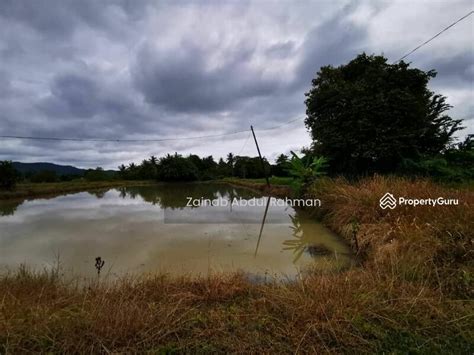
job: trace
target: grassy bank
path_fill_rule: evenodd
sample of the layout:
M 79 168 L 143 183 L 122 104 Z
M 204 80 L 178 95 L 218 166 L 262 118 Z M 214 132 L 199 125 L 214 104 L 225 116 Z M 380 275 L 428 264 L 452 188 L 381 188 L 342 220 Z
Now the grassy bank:
M 474 222 L 474 193 L 468 190 L 444 188 L 429 182 L 375 177 L 352 184 L 344 180 L 322 180 L 309 189 L 308 194 L 321 199 L 323 208 L 314 211 L 316 217 L 352 242 L 357 237 L 362 266 L 335 274 L 316 272 L 295 283 L 252 284 L 241 275 L 217 275 L 207 278 L 171 278 L 164 275 L 143 276 L 113 282 L 91 281 L 89 285 L 79 285 L 69 283 L 54 272 L 34 274 L 23 269 L 0 278 L 0 351 L 15 353 L 30 351 L 55 352 L 169 352 L 334 353 L 376 352 L 381 353 L 438 353 L 469 354 L 474 351 L 473 256 Z M 397 196 L 459 198 L 459 206 L 422 207 L 399 206 L 393 210 L 383 210 L 378 207 L 378 200 L 387 190 Z
M 138 186 L 156 184 L 154 181 L 129 181 L 121 180 L 99 181 L 74 180 L 76 181 L 51 183 L 19 183 L 14 190 L 0 190 L 0 200 L 46 196 L 72 192 L 85 191 L 89 190 L 106 188 L 128 186 Z
M 270 195 L 278 197 L 286 197 L 291 195 L 292 193 L 290 186 L 289 186 L 292 180 L 291 178 L 277 177 L 271 177 L 269 180 L 271 186 L 267 186 L 265 179 L 250 179 L 230 178 L 226 178 L 221 181 L 223 182 L 232 185 L 245 187 L 251 189 L 258 191 L 263 192 Z
M 352 184 L 342 179 L 323 179 L 309 189 L 308 196 L 322 199 L 322 208 L 313 210 L 315 217 L 319 218 L 331 229 L 355 244 L 357 239 L 360 257 L 365 261 L 365 265 L 394 272 L 410 280 L 433 281 L 440 289 L 447 288 L 451 291 L 458 291 L 464 296 L 474 296 L 474 272 L 474 190 L 467 188 L 447 188 L 426 180 L 413 180 L 378 176 Z M 388 209 L 384 210 L 379 207 L 379 200 L 386 192 L 390 192 L 396 197 L 416 198 L 421 199 L 440 197 L 459 200 L 459 205 L 443 206 L 397 206 L 394 210 Z

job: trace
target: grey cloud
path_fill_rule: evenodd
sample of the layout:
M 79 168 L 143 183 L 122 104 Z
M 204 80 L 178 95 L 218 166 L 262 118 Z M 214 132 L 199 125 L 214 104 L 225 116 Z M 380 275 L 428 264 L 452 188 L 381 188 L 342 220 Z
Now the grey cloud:
M 275 126 L 304 115 L 304 93 L 321 66 L 343 64 L 362 51 L 379 54 L 382 48 L 371 48 L 369 18 L 364 20 L 364 5 L 375 9 L 370 16 L 377 16 L 378 11 L 392 11 L 388 3 L 368 1 L 344 3 L 318 2 L 279 2 L 272 5 L 252 1 L 227 3 L 157 2 L 150 0 L 46 0 L 42 1 L 2 0 L 0 6 L 0 134 L 65 137 L 138 138 L 188 137 L 247 129 L 251 123 L 258 130 Z M 57 142 L 0 140 L 0 159 L 70 163 L 85 167 L 105 166 L 112 169 L 123 162 L 138 161 L 151 154 L 159 155 L 169 152 L 194 152 L 219 157 L 231 150 L 239 151 L 248 135 L 242 134 L 221 139 L 174 141 L 148 144 Z M 473 46 L 464 49 L 460 44 L 458 50 L 433 57 L 428 46 L 410 57 L 416 67 L 438 70 L 438 76 L 433 82 L 433 89 L 444 94 L 448 92 L 448 101 L 454 104 L 453 117 L 466 118 L 467 134 L 474 128 L 472 117 Z M 270 156 L 307 144 L 309 138 L 301 121 L 275 131 L 259 132 L 265 154 Z M 426 15 L 434 21 L 442 18 L 442 14 L 428 8 Z M 405 52 L 393 45 L 393 53 Z M 404 16 L 403 12 L 396 12 L 395 17 Z M 358 12 L 358 20 L 354 22 L 353 15 Z
M 247 98 L 270 95 L 279 89 L 280 83 L 277 78 L 265 77 L 263 71 L 252 67 L 248 59 L 252 55 L 248 48 L 242 48 L 238 57 L 230 56 L 216 67 L 211 68 L 208 62 L 209 55 L 204 50 L 193 43 L 187 43 L 171 50 L 165 51 L 154 49 L 149 45 L 144 46 L 138 54 L 136 63 L 133 69 L 134 82 L 149 103 L 162 106 L 177 112 L 211 112 L 224 109 L 230 109 L 240 101 Z
M 474 50 L 467 48 L 466 50 L 453 56 L 441 58 L 430 58 L 428 62 L 423 65 L 424 68 L 428 68 L 436 70 L 437 76 L 434 80 L 438 85 L 455 86 L 463 85 L 472 87 L 474 80 Z
M 368 35 L 365 29 L 348 22 L 345 17 L 350 11 L 350 7 L 345 7 L 342 11 L 322 24 L 309 31 L 302 46 L 303 56 L 297 71 L 295 83 L 296 86 L 305 86 L 309 88 L 311 81 L 315 76 L 320 67 L 327 65 L 337 66 L 348 61 L 364 50 L 364 40 L 366 40 Z
M 273 57 L 281 59 L 283 59 L 288 57 L 294 52 L 296 45 L 293 41 L 286 41 L 282 42 L 279 42 L 270 46 L 265 52 L 269 57 Z
M 75 75 L 64 75 L 58 77 L 53 81 L 51 91 L 51 96 L 40 104 L 40 108 L 48 115 L 60 117 L 70 116 L 80 118 L 88 118 L 92 117 L 99 112 L 101 105 L 99 94 L 99 88 L 93 80 Z
M 148 2 L 142 1 L 136 1 L 132 2 L 128 0 L 116 1 L 105 0 L 107 1 L 83 0 L 79 1 L 69 0 L 30 1 L 26 0 L 3 0 L 0 4 L 0 16 L 11 21 L 16 21 L 39 32 L 44 36 L 58 39 L 71 36 L 80 24 L 99 29 L 104 29 L 106 34 L 110 30 L 119 31 L 118 21 L 122 15 L 128 19 L 137 19 L 144 12 Z

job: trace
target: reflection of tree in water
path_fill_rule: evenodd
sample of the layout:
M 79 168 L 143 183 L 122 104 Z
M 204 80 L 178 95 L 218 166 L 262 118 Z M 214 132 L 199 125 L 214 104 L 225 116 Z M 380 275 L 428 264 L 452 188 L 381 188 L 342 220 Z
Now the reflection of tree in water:
M 109 190 L 107 189 L 102 189 L 100 190 L 94 190 L 86 191 L 90 194 L 94 196 L 99 199 L 102 199 L 105 195 L 105 193 Z
M 4 201 L 0 201 L 0 216 L 5 216 L 14 215 L 14 214 L 19 206 L 25 201 L 23 200 L 8 200 Z
M 179 209 L 187 208 L 188 201 L 188 197 L 192 197 L 198 199 L 207 199 L 212 200 L 220 198 L 227 199 L 235 198 L 250 199 L 256 196 L 254 192 L 245 189 L 235 188 L 231 186 L 223 184 L 197 183 L 175 184 L 171 182 L 166 184 L 160 184 L 153 186 L 129 187 L 119 188 L 120 198 L 130 198 L 134 199 L 139 195 L 144 201 L 154 205 L 158 205 L 162 208 Z
M 304 224 L 301 223 L 299 215 L 295 213 L 295 217 L 290 215 L 289 216 L 292 222 L 292 226 L 290 226 L 294 239 L 284 241 L 282 245 L 285 245 L 284 250 L 292 250 L 294 255 L 293 263 L 299 260 L 305 251 L 312 257 L 322 256 L 329 255 L 332 253 L 325 245 L 321 244 L 314 244 L 311 239 L 311 235 L 307 231 L 305 232 Z

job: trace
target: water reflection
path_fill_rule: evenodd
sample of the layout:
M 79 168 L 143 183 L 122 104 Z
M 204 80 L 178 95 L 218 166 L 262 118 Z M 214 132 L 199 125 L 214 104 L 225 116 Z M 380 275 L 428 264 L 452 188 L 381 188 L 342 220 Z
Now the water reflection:
M 260 229 L 256 246 L 254 256 L 255 257 L 257 256 L 258 250 L 260 243 L 264 226 L 266 221 L 268 210 L 270 203 L 270 198 L 267 198 L 267 202 L 265 207 L 264 214 L 262 218 L 262 220 Z
M 291 250 L 294 255 L 293 263 L 300 259 L 304 252 L 309 253 L 312 257 L 321 256 L 325 256 L 331 254 L 332 252 L 326 245 L 322 244 L 316 245 L 310 233 L 306 230 L 300 220 L 300 216 L 297 214 L 293 216 L 289 216 L 293 225 L 291 227 L 293 239 L 283 241 L 283 245 L 285 245 L 284 250 Z
M 253 274 L 273 273 L 293 277 L 306 267 L 313 266 L 330 268 L 350 262 L 347 247 L 342 241 L 322 226 L 290 207 L 269 206 L 270 200 L 252 191 L 227 185 L 205 184 L 164 184 L 154 186 L 105 189 L 36 199 L 12 201 L 0 201 L 0 267 L 17 267 L 21 262 L 39 268 L 53 261 L 58 252 L 64 266 L 76 273 L 91 275 L 95 274 L 94 263 L 95 257 L 102 256 L 115 274 L 162 271 L 174 274 L 207 274 L 212 271 L 230 271 L 241 270 Z M 187 196 L 209 199 L 225 198 L 260 199 L 263 207 L 243 207 L 239 206 L 217 207 L 202 206 L 187 207 Z M 322 264 L 324 250 L 341 257 L 332 264 Z M 177 219 L 174 223 L 168 223 L 166 217 L 169 213 Z
M 8 200 L 1 203 L 0 204 L 0 216 L 9 216 L 14 214 L 19 206 L 24 202 L 21 200 Z

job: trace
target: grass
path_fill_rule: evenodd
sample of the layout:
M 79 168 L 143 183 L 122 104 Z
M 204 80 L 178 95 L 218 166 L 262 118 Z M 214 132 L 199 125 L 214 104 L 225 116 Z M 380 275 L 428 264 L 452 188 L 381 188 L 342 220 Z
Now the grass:
M 230 178 L 226 178 L 222 180 L 222 182 L 233 185 L 246 187 L 247 188 L 260 191 L 273 196 L 282 197 L 290 196 L 293 193 L 289 185 L 291 184 L 292 178 L 280 177 L 271 177 L 270 180 L 271 187 L 267 187 L 265 179 L 250 179 Z
M 359 243 L 360 266 L 338 273 L 314 272 L 303 279 L 290 283 L 252 284 L 241 274 L 216 274 L 208 278 L 172 277 L 165 275 L 146 275 L 114 281 L 90 280 L 88 284 L 78 284 L 61 278 L 57 271 L 34 273 L 24 268 L 0 277 L 0 352 L 11 353 L 36 352 L 153 352 L 324 353 L 383 353 L 470 354 L 474 352 L 473 251 L 474 193 L 470 190 L 445 188 L 424 180 L 412 181 L 407 179 L 375 177 L 362 180 L 354 184 L 341 179 L 324 179 L 313 185 L 307 193 L 322 200 L 323 208 L 314 211 L 314 215 L 351 242 L 355 233 Z M 388 190 L 396 196 L 460 198 L 460 206 L 438 207 L 400 207 L 389 211 L 378 208 L 378 199 Z
M 281 177 L 273 176 L 269 178 L 269 180 L 271 185 L 278 185 L 289 186 L 294 178 L 288 177 Z M 226 178 L 225 181 L 237 181 L 256 184 L 265 184 L 266 182 L 265 178 L 251 179 L 230 178 Z
M 156 184 L 154 181 L 130 181 L 120 180 L 100 181 L 74 180 L 73 181 L 49 183 L 19 183 L 14 190 L 0 190 L 0 200 L 32 197 L 36 197 L 61 194 L 64 193 L 74 192 L 97 189 L 122 186 L 132 186 Z
M 452 290 L 457 289 L 460 293 L 470 291 L 469 296 L 474 296 L 474 288 L 470 288 L 474 279 L 474 251 L 473 247 L 474 233 L 474 190 L 443 187 L 427 180 L 413 180 L 402 178 L 376 176 L 353 184 L 341 179 L 322 179 L 308 190 L 308 196 L 320 198 L 322 202 L 322 209 L 314 210 L 315 215 L 323 220 L 327 226 L 352 242 L 356 231 L 360 255 L 365 262 L 376 267 L 395 271 L 412 279 L 428 279 Z M 379 206 L 379 198 L 389 191 L 396 197 L 401 196 L 412 198 L 455 198 L 459 200 L 459 206 L 398 206 L 394 209 L 382 210 Z

